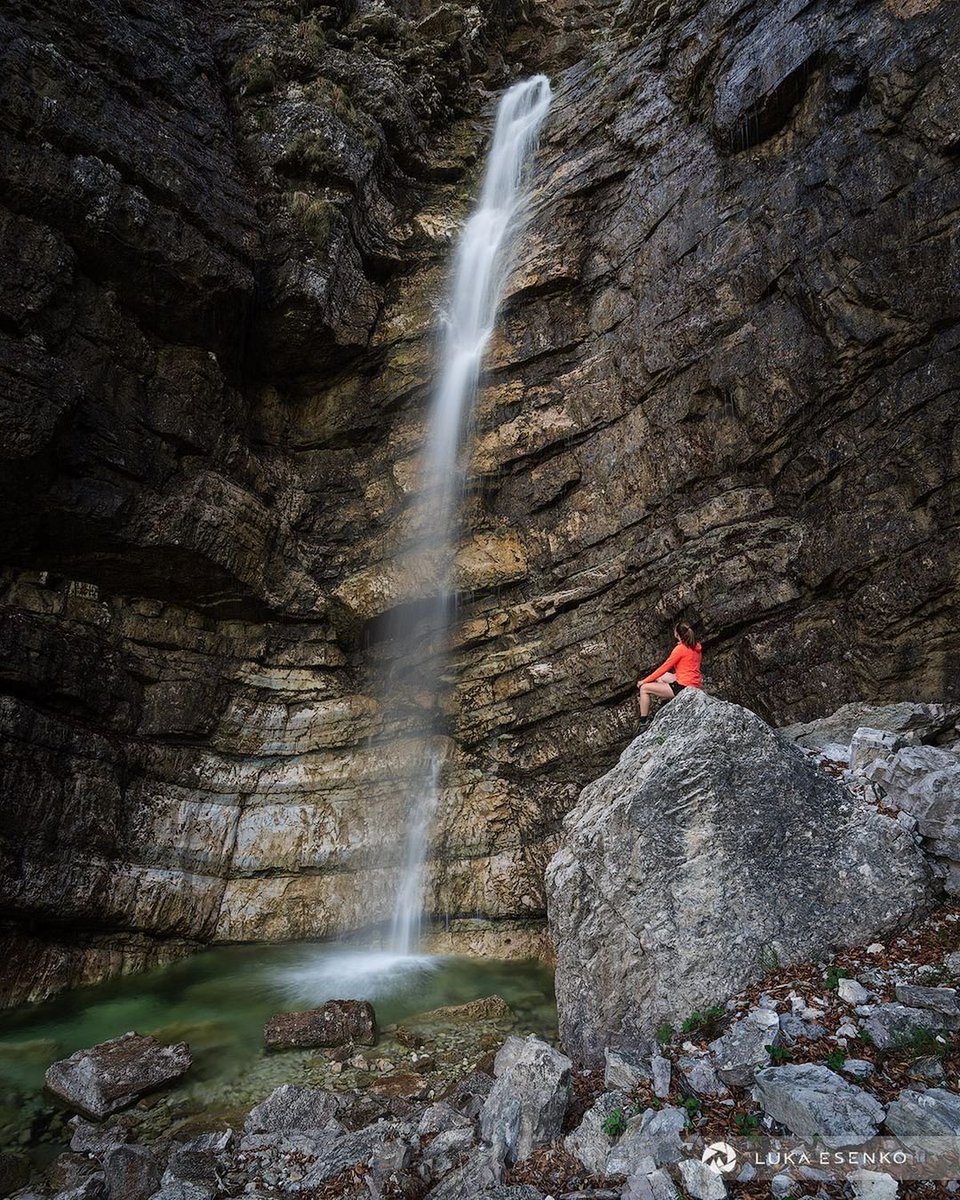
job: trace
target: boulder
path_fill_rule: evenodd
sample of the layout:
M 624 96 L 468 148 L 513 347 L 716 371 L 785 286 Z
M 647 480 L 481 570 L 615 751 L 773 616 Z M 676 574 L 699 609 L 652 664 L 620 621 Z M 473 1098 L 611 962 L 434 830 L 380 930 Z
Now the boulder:
M 844 705 L 831 715 L 811 722 L 788 726 L 781 731 L 788 739 L 803 747 L 819 751 L 825 746 L 836 743 L 847 746 L 851 744 L 858 729 L 865 727 L 875 731 L 911 735 L 918 741 L 934 737 L 938 734 L 951 730 L 960 716 L 960 707 L 951 705 L 904 702 L 882 705 L 874 705 L 862 702 L 853 702 Z
M 652 1070 L 650 1057 L 627 1049 L 606 1047 L 604 1051 L 604 1085 L 610 1091 L 621 1089 L 629 1091 L 634 1090 L 643 1083 L 651 1079 Z
M 698 1159 L 682 1159 L 678 1166 L 683 1192 L 694 1200 L 725 1200 L 727 1189 L 723 1178 L 719 1172 Z
M 899 1138 L 937 1136 L 960 1137 L 960 1094 L 941 1088 L 931 1088 L 924 1091 L 905 1089 L 900 1092 L 898 1098 L 890 1104 L 886 1117 L 886 1127 Z
M 749 1084 L 758 1068 L 769 1063 L 769 1053 L 766 1046 L 777 1044 L 780 1039 L 780 1018 L 775 1010 L 759 1007 L 750 1011 L 719 1038 L 710 1043 L 710 1049 L 715 1058 L 718 1074 L 721 1080 L 733 1086 L 745 1086 Z
M 680 1058 L 677 1065 L 684 1082 L 684 1089 L 700 1097 L 717 1097 L 729 1095 L 729 1091 L 718 1075 L 713 1063 L 709 1058 L 684 1056 Z
M 104 1156 L 102 1162 L 106 1185 L 107 1200 L 149 1200 L 160 1187 L 163 1174 L 161 1163 L 151 1151 L 141 1146 L 121 1145 L 109 1150 Z
M 431 1177 L 435 1179 L 442 1178 L 458 1165 L 465 1155 L 473 1148 L 475 1141 L 473 1125 L 471 1123 L 465 1127 L 452 1128 L 439 1133 L 424 1147 L 421 1157 L 423 1163 L 429 1168 Z
M 904 1006 L 923 1009 L 936 1014 L 948 1022 L 953 1022 L 955 1029 L 960 1023 L 960 1006 L 957 989 L 950 987 L 935 987 L 901 984 L 897 984 L 895 990 L 896 1000 Z
M 501 1152 L 505 1160 L 511 1163 L 525 1160 L 537 1145 L 555 1140 L 560 1134 L 570 1098 L 572 1065 L 570 1059 L 534 1035 L 522 1040 L 519 1052 L 513 1044 L 521 1039 L 510 1039 L 498 1055 L 495 1068 L 496 1080 L 480 1111 L 481 1136 Z
M 461 1166 L 455 1169 L 426 1194 L 425 1200 L 463 1200 L 467 1197 L 486 1195 L 496 1189 L 503 1177 L 503 1157 L 497 1148 L 478 1147 Z
M 648 1109 L 638 1116 L 628 1121 L 627 1128 L 608 1155 L 605 1173 L 612 1179 L 624 1179 L 637 1173 L 644 1162 L 651 1161 L 654 1168 L 679 1161 L 685 1155 L 681 1137 L 686 1127 L 687 1115 L 683 1110 L 673 1106 L 666 1106 L 659 1110 Z
M 604 1175 L 607 1159 L 613 1140 L 602 1128 L 610 1115 L 618 1111 L 625 1114 L 631 1102 L 629 1093 L 624 1091 L 610 1091 L 601 1095 L 585 1113 L 579 1126 L 564 1139 L 563 1144 L 565 1150 L 579 1161 L 591 1175 Z
M 285 1084 L 278 1088 L 260 1104 L 251 1110 L 244 1123 L 244 1132 L 248 1134 L 269 1133 L 278 1134 L 301 1131 L 325 1129 L 336 1117 L 343 1101 L 337 1094 L 320 1089 L 297 1085 Z
M 454 1129 L 473 1128 L 473 1123 L 471 1119 L 463 1115 L 446 1102 L 438 1102 L 427 1107 L 422 1114 L 417 1129 L 418 1135 L 431 1135 L 445 1132 Z
M 678 1195 L 677 1190 L 667 1171 L 660 1169 L 647 1173 L 638 1173 L 629 1177 L 625 1183 L 621 1195 L 621 1200 L 677 1200 Z
M 612 771 L 585 789 L 565 821 L 561 844 L 547 871 L 548 913 L 557 955 L 557 993 L 563 1044 L 579 1062 L 599 1067 L 605 1045 L 650 1038 L 661 1022 L 677 1023 L 693 1011 L 733 995 L 763 976 L 770 966 L 816 958 L 836 946 L 861 945 L 909 920 L 933 901 L 932 875 L 912 837 L 890 818 L 864 806 L 781 735 L 747 710 L 689 688 L 660 712 L 653 726 L 630 745 Z
M 45 1076 L 46 1087 L 56 1097 L 85 1115 L 98 1119 L 132 1104 L 138 1097 L 180 1077 L 190 1068 L 192 1061 L 189 1047 L 184 1043 L 165 1045 L 153 1038 L 132 1032 L 89 1049 L 80 1050 L 65 1059 L 52 1064 Z
M 876 1006 L 873 1012 L 863 1019 L 862 1028 L 879 1049 L 888 1049 L 906 1045 L 919 1033 L 935 1033 L 955 1028 L 951 1020 L 929 1009 L 909 1007 L 899 1003 L 890 1003 Z
M 672 1081 L 672 1066 L 670 1060 L 655 1052 L 650 1059 L 654 1095 L 658 1098 L 663 1099 L 669 1095 Z
M 357 1000 L 331 1000 L 314 1010 L 279 1013 L 270 1018 L 264 1029 L 264 1040 L 268 1049 L 278 1050 L 335 1047 L 350 1043 L 373 1045 L 378 1037 L 374 1010 L 370 1002 Z
M 768 1068 L 757 1073 L 754 1084 L 755 1096 L 765 1112 L 797 1136 L 806 1139 L 816 1138 L 830 1149 L 859 1144 L 875 1135 L 884 1117 L 884 1109 L 872 1095 L 842 1078 L 826 1067 L 812 1064 L 800 1064 Z

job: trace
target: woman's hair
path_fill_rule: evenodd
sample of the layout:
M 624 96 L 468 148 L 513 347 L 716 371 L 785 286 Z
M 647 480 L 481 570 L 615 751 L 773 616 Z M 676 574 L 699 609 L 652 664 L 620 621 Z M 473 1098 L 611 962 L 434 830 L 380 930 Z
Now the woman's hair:
M 675 629 L 675 633 L 679 640 L 685 644 L 688 648 L 695 648 L 697 644 L 697 637 L 691 625 L 685 621 L 676 622 Z

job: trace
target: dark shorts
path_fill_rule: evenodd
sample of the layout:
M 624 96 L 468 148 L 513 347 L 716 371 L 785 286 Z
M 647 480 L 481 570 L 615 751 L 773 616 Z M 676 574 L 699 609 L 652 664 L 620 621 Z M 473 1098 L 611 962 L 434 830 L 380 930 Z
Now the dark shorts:
M 683 690 L 685 689 L 686 685 L 681 684 L 675 681 L 674 681 L 669 684 L 672 690 L 674 698 Z

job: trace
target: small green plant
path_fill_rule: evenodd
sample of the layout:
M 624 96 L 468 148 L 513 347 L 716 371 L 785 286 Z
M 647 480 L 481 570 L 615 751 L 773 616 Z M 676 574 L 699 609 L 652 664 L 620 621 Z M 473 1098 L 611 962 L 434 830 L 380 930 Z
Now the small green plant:
M 691 1096 L 687 1096 L 680 1099 L 681 1106 L 685 1109 L 688 1123 L 692 1121 L 698 1114 L 701 1108 L 701 1102 L 697 1097 Z
M 759 1116 L 754 1113 L 738 1113 L 733 1116 L 732 1121 L 738 1132 L 742 1135 L 748 1135 L 756 1131 L 759 1126 Z
M 672 1040 L 675 1032 L 673 1026 L 668 1023 L 664 1023 L 657 1028 L 655 1036 L 658 1042 L 661 1046 L 667 1046 Z
M 874 1043 L 873 1038 L 869 1031 L 863 1028 L 861 1028 L 857 1036 L 860 1041 L 867 1045 L 873 1045 Z
M 724 1015 L 724 1009 L 719 1006 L 712 1006 L 702 1011 L 696 1010 L 681 1023 L 681 1033 L 686 1034 L 696 1032 L 711 1036 L 717 1032 L 717 1024 Z
M 835 1049 L 826 1057 L 826 1066 L 830 1069 L 836 1071 L 842 1070 L 846 1060 L 846 1055 L 842 1049 Z
M 626 1130 L 626 1118 L 622 1108 L 617 1107 L 610 1112 L 603 1122 L 601 1127 L 603 1132 L 609 1137 L 614 1138 L 619 1136 Z
M 841 967 L 832 966 L 826 971 L 825 981 L 825 985 L 828 990 L 837 990 L 840 979 L 845 978 L 850 978 L 849 973 L 846 969 Z
M 916 1025 L 898 1037 L 891 1048 L 898 1053 L 908 1052 L 912 1055 L 931 1055 L 943 1052 L 944 1046 L 930 1029 L 919 1025 Z
M 770 1044 L 765 1046 L 765 1049 L 768 1053 L 773 1063 L 779 1065 L 792 1062 L 792 1053 L 788 1048 L 783 1046 Z

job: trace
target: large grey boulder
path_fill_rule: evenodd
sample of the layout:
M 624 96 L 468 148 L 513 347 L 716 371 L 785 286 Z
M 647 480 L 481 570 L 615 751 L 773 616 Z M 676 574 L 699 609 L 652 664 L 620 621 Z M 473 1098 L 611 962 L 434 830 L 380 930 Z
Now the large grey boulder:
M 510 1038 L 498 1054 L 495 1069 L 497 1078 L 480 1112 L 480 1128 L 483 1139 L 502 1151 L 505 1161 L 513 1163 L 524 1160 L 537 1145 L 556 1139 L 560 1134 L 570 1097 L 572 1064 L 570 1059 L 532 1034 L 526 1039 Z
M 757 1073 L 754 1085 L 756 1098 L 766 1113 L 798 1137 L 818 1140 L 831 1149 L 860 1144 L 875 1135 L 884 1117 L 884 1108 L 872 1095 L 842 1078 L 826 1067 L 812 1064 L 800 1064 L 768 1068 Z
M 890 1104 L 886 1117 L 887 1128 L 899 1138 L 938 1136 L 960 1137 L 960 1095 L 945 1089 L 931 1088 L 921 1092 L 905 1089 L 900 1092 L 897 1100 Z
M 599 1067 L 605 1046 L 649 1038 L 661 1022 L 677 1023 L 694 1011 L 740 991 L 775 965 L 816 958 L 833 947 L 862 944 L 904 923 L 932 902 L 932 875 L 912 837 L 895 821 L 863 805 L 791 743 L 748 710 L 689 688 L 666 707 L 648 730 L 631 744 L 613 770 L 586 788 L 565 821 L 562 842 L 547 871 L 548 911 L 557 957 L 557 991 L 563 1044 L 577 1060 Z
M 78 1052 L 51 1065 L 45 1076 L 46 1087 L 53 1095 L 86 1115 L 98 1119 L 132 1104 L 138 1097 L 180 1077 L 190 1068 L 192 1061 L 189 1047 L 184 1043 L 165 1045 L 153 1038 L 131 1033 Z

